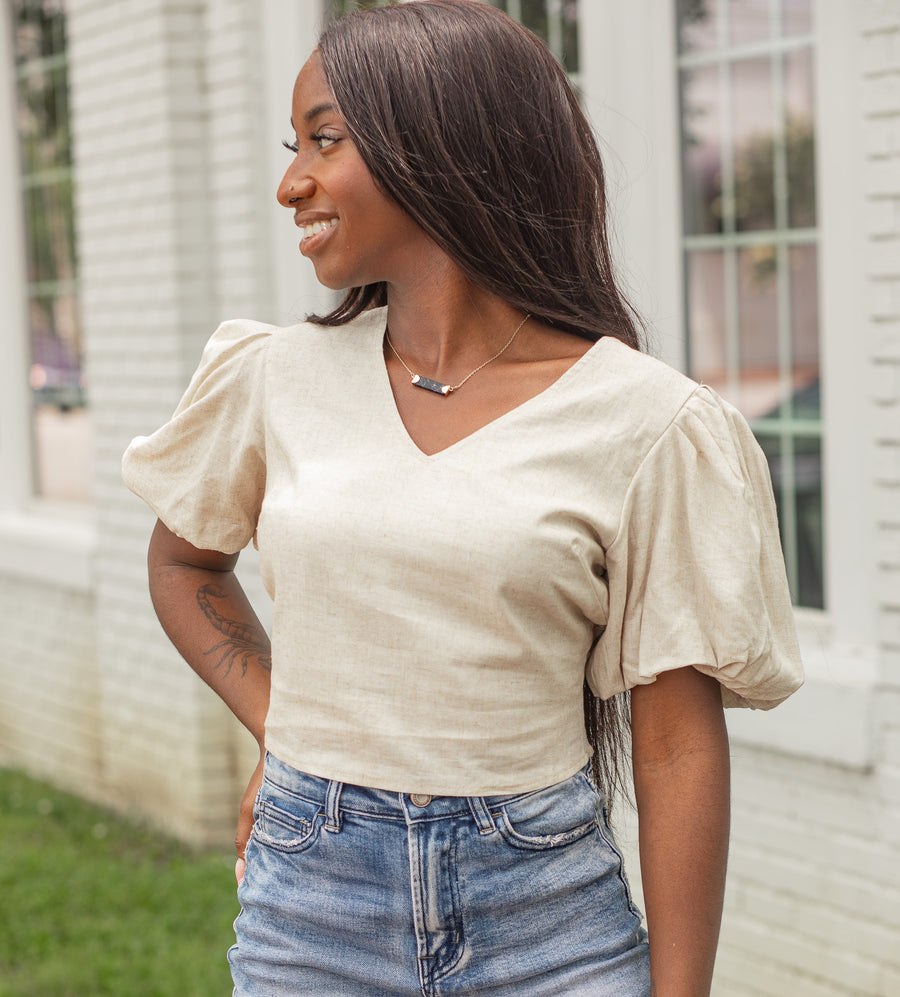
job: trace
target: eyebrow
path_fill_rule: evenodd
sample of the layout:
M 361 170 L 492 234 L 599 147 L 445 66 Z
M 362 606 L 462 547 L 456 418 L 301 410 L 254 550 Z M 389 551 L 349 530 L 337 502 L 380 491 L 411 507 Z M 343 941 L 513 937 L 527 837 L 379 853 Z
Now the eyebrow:
M 336 105 L 330 102 L 324 102 L 314 106 L 303 114 L 303 119 L 307 124 L 320 114 L 328 112 L 337 112 Z M 291 117 L 291 126 L 295 128 L 293 117 Z

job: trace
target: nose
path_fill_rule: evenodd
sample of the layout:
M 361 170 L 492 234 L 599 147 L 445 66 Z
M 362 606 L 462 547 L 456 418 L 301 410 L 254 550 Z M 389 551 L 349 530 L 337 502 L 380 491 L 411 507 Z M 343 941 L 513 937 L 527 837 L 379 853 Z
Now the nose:
M 298 200 L 310 198 L 315 190 L 315 183 L 311 177 L 300 174 L 296 167 L 296 163 L 292 163 L 285 173 L 278 187 L 276 195 L 278 203 L 285 207 L 292 208 Z

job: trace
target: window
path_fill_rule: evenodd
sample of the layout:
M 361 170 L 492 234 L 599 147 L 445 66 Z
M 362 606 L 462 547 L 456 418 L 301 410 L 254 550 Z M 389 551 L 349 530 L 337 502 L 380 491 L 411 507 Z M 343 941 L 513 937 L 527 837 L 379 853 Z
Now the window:
M 71 134 L 69 117 L 65 17 L 62 0 L 13 0 L 12 8 L 18 127 L 20 139 L 21 187 L 24 210 L 30 350 L 30 386 L 33 405 L 32 429 L 35 451 L 35 492 L 42 497 L 67 500 L 87 500 L 92 486 L 90 426 L 86 405 L 81 330 L 79 325 L 73 195 Z
M 822 430 L 819 379 L 818 263 L 811 0 L 677 0 L 677 18 L 683 196 L 683 241 L 688 362 L 691 374 L 714 388 L 747 416 L 769 461 L 776 496 L 789 581 L 795 604 L 817 608 L 823 607 Z
M 571 76 L 576 77 L 578 72 L 578 0 L 490 0 L 493 6 L 500 8 L 542 38 L 556 58 Z M 355 9 L 385 6 L 389 0 L 331 0 L 330 9 L 332 17 L 339 17 Z
M 500 8 L 544 40 L 550 50 L 570 76 L 576 78 L 579 70 L 578 53 L 578 0 L 492 0 L 492 5 Z

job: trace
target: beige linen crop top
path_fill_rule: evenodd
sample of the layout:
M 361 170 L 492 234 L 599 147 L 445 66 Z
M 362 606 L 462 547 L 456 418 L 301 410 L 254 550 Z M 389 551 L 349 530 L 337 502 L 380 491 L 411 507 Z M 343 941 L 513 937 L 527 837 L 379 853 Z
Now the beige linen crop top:
M 590 757 L 581 714 L 583 679 L 603 698 L 654 679 L 661 672 L 690 664 L 720 680 L 726 705 L 774 706 L 798 687 L 802 677 L 767 465 L 744 419 L 712 391 L 609 337 L 600 340 L 548 389 L 447 449 L 428 457 L 415 446 L 399 418 L 383 360 L 384 310 L 379 308 L 337 329 L 304 324 L 282 329 L 246 321 L 225 322 L 210 340 L 198 370 L 171 421 L 149 437 L 134 440 L 124 458 L 124 480 L 174 532 L 198 547 L 235 553 L 257 537 L 264 583 L 274 602 L 272 690 L 266 729 L 267 748 L 285 762 L 314 775 L 391 790 L 446 795 L 510 793 L 540 788 L 570 776 Z

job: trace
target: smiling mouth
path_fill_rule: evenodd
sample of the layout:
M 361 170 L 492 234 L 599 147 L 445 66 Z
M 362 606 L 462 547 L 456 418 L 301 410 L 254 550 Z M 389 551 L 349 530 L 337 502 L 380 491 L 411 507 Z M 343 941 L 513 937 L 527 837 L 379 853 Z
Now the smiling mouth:
M 303 226 L 301 230 L 302 234 L 302 240 L 304 241 L 320 233 L 328 230 L 334 227 L 338 221 L 337 217 L 327 220 L 314 222 Z

